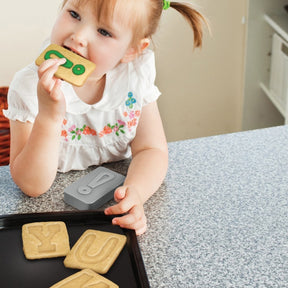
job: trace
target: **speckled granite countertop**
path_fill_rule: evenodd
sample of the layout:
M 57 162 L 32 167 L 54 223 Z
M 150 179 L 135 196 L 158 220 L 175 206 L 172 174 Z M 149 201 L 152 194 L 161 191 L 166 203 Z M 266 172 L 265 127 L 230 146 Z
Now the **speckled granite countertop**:
M 169 143 L 170 161 L 169 170 L 165 181 L 156 194 L 151 197 L 145 205 L 145 208 L 149 223 L 148 231 L 138 239 L 150 283 L 152 288 L 169 287 L 173 288 L 180 287 L 288 287 L 288 126 L 272 128 Z M 73 172 L 66 174 L 59 174 L 53 186 L 47 194 L 35 199 L 31 199 L 21 194 L 11 179 L 8 167 L 0 167 L 0 214 L 73 210 L 63 202 L 63 191 L 66 186 L 89 171 Z M 127 171 L 128 161 L 106 165 L 104 166 L 123 173 Z

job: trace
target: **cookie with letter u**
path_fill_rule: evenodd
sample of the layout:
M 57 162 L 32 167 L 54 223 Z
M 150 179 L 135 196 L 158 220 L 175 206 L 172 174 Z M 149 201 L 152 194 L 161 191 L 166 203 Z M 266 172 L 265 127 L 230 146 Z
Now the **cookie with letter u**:
M 123 248 L 126 242 L 126 236 L 114 233 L 95 230 L 90 229 L 85 231 L 75 244 L 67 255 L 64 261 L 65 267 L 70 268 L 79 269 L 83 269 L 87 268 L 92 270 L 101 274 L 107 273 L 110 268 L 119 255 Z

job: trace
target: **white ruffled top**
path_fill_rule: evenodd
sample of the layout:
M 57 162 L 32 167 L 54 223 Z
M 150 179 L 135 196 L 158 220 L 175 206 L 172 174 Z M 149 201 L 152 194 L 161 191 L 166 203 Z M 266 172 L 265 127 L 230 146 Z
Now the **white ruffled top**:
M 81 170 L 93 165 L 99 165 L 105 162 L 117 161 L 131 156 L 130 143 L 135 136 L 137 127 L 143 106 L 156 100 L 161 95 L 154 83 L 156 75 L 154 53 L 150 50 L 148 50 L 132 62 L 120 64 L 106 75 L 106 84 L 102 99 L 94 105 L 87 104 L 80 100 L 74 90 L 72 85 L 66 82 L 62 82 L 62 90 L 65 96 L 67 109 L 65 118 L 62 125 L 58 170 L 64 172 L 71 170 Z M 9 119 L 33 123 L 38 112 L 37 85 L 38 79 L 37 70 L 37 66 L 33 63 L 16 73 L 16 74 L 9 88 L 8 99 L 8 109 L 3 111 L 5 116 Z

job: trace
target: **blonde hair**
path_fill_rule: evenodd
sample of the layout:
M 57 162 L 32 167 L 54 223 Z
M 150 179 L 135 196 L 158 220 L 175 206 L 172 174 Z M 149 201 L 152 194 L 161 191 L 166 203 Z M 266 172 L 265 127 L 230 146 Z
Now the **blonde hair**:
M 200 47 L 202 46 L 203 38 L 203 23 L 209 28 L 208 22 L 202 14 L 191 6 L 189 5 L 177 2 L 171 2 L 169 6 L 173 8 L 183 15 L 190 25 L 193 31 L 194 35 L 194 46 L 196 47 Z
M 127 19 L 127 15 L 133 15 L 133 17 L 129 17 L 129 25 L 133 25 L 134 36 L 132 41 L 136 46 L 142 38 L 151 38 L 152 36 L 157 30 L 161 16 L 163 12 L 163 0 L 74 0 L 77 5 L 83 5 L 93 3 L 97 19 L 104 19 L 108 21 L 112 19 L 114 10 L 120 8 L 124 18 L 122 19 Z M 194 37 L 194 47 L 201 47 L 203 40 L 203 24 L 208 25 L 205 17 L 188 3 L 174 2 L 170 2 L 170 6 L 184 16 L 184 17 L 190 25 L 193 31 Z M 66 4 L 68 0 L 63 0 L 62 7 Z

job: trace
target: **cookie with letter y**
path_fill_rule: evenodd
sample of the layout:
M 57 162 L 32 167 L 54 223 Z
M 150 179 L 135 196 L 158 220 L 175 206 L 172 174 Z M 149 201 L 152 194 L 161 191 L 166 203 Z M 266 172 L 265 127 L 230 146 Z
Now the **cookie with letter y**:
M 61 221 L 57 221 L 53 222 L 36 222 L 22 225 L 22 233 L 23 249 L 26 259 L 35 259 L 50 258 L 57 257 L 66 256 L 70 250 L 69 239 L 67 229 L 65 223 Z

